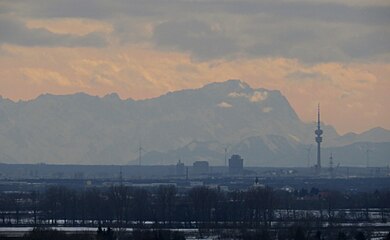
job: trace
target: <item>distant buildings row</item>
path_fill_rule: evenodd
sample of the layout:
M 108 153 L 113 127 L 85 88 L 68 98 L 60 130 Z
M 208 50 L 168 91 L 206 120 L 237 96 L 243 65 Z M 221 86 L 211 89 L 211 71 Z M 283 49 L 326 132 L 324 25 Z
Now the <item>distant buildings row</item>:
M 243 173 L 243 159 L 240 155 L 236 155 L 236 154 L 231 156 L 229 160 L 228 170 L 230 175 L 238 175 L 242 173 Z M 193 163 L 191 175 L 206 175 L 210 173 L 210 169 L 209 162 L 207 161 L 197 161 Z M 188 175 L 188 169 L 179 159 L 179 161 L 176 166 L 176 175 Z

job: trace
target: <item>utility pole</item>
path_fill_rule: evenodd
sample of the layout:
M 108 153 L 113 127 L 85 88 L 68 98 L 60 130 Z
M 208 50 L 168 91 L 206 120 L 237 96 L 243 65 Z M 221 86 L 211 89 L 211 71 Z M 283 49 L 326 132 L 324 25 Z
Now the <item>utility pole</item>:
M 332 179 L 333 177 L 333 169 L 334 171 L 333 166 L 333 157 L 331 152 L 329 159 L 329 169 L 331 177 Z
M 308 163 L 307 161 L 307 167 L 310 168 L 311 156 L 311 152 L 312 144 L 310 144 L 310 145 L 307 149 L 306 147 L 307 155 L 307 159 Z
M 226 168 L 227 166 L 227 152 L 228 148 L 226 146 L 224 149 L 225 155 L 224 160 L 224 164 Z
M 143 149 L 140 142 L 139 146 L 139 150 L 138 148 L 139 152 L 139 166 L 141 166 L 142 154 Z
M 121 188 L 123 185 L 123 181 L 122 170 L 122 166 L 120 166 L 120 172 L 119 176 L 120 184 Z
M 370 152 L 371 152 L 373 151 L 369 149 L 368 145 L 367 143 L 366 156 L 366 164 L 367 170 L 370 166 Z

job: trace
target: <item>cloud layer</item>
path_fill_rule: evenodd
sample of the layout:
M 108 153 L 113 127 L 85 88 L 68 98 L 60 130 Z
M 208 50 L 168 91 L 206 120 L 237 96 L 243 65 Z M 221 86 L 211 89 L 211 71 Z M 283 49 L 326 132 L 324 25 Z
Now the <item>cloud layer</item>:
M 106 44 L 104 37 L 100 34 L 96 32 L 84 35 L 85 36 L 78 36 L 70 34 L 58 34 L 54 33 L 42 28 L 34 29 L 30 29 L 25 26 L 22 22 L 15 19 L 4 17 L 0 17 L 0 44 L 10 44 L 17 45 L 34 47 L 35 46 L 56 47 L 60 46 L 67 47 L 104 47 Z
M 364 2 L 338 1 L 257 1 L 253 0 L 237 1 L 216 0 L 204 1 L 192 0 L 140 1 L 134 0 L 122 1 L 83 0 L 79 1 L 51 0 L 38 0 L 33 3 L 26 1 L 3 1 L 0 6 L 3 8 L 0 29 L 8 34 L 2 34 L 2 42 L 10 42 L 21 45 L 90 46 L 101 46 L 105 44 L 104 37 L 98 33 L 93 33 L 80 37 L 63 34 L 54 34 L 44 29 L 27 29 L 23 24 L 23 20 L 36 19 L 90 19 L 111 24 L 116 31 L 107 34 L 106 38 L 126 43 L 143 40 L 145 44 L 152 44 L 163 49 L 189 52 L 195 59 L 203 60 L 242 55 L 250 57 L 282 57 L 298 59 L 307 63 L 337 61 L 370 60 L 374 58 L 388 58 L 390 31 L 390 4 L 385 1 L 374 1 L 370 4 Z M 149 28 L 149 35 L 145 36 L 145 28 Z

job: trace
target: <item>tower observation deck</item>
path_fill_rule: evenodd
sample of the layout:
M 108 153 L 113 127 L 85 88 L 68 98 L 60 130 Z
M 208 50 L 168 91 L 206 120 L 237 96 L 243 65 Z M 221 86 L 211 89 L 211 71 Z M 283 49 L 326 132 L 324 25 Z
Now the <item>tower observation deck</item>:
M 316 168 L 319 172 L 321 168 L 321 146 L 323 130 L 321 129 L 320 122 L 320 107 L 318 104 L 318 114 L 317 125 L 317 129 L 315 131 L 315 136 L 316 134 L 315 140 L 317 144 L 317 163 Z

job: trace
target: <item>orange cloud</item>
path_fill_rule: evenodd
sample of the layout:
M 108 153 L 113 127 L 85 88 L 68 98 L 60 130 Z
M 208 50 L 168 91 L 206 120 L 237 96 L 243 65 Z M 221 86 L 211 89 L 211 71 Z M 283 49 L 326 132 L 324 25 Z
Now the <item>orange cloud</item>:
M 68 79 L 68 78 L 61 74 L 57 72 L 45 69 L 35 68 L 21 68 L 20 70 L 25 77 L 25 78 L 29 79 L 31 84 L 44 86 L 48 84 L 52 84 L 57 85 L 61 87 L 65 87 L 74 85 L 75 84 Z

